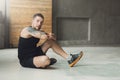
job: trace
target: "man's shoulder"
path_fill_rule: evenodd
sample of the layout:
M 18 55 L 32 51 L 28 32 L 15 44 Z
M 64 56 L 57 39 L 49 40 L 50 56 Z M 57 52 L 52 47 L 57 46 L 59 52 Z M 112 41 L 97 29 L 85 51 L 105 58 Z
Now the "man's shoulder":
M 25 32 L 28 31 L 29 27 L 24 27 L 21 31 L 21 32 Z
M 26 27 L 26 30 L 30 32 L 35 32 L 38 31 L 33 28 L 31 27 Z
M 23 30 L 27 30 L 27 31 L 32 29 L 32 27 L 28 26 L 29 27 L 24 27 Z

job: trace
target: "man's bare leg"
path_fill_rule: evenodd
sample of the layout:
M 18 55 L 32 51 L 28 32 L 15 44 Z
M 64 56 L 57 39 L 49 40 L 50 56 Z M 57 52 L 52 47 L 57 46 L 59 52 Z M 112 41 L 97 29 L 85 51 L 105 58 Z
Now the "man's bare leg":
M 76 54 L 68 54 L 57 44 L 55 40 L 50 39 L 46 41 L 42 46 L 43 53 L 44 51 L 46 53 L 50 47 L 51 48 L 52 48 L 54 52 L 66 59 L 67 59 L 68 62 L 70 67 L 72 67 L 80 60 L 83 55 L 83 54 L 82 50 L 80 53 Z M 40 58 L 39 57 L 39 59 L 40 59 Z
M 42 46 L 43 53 L 44 51 L 46 53 L 50 47 L 51 48 L 52 48 L 53 51 L 59 55 L 66 59 L 68 56 L 68 54 L 59 46 L 55 40 L 50 39 L 46 41 Z
M 42 49 L 45 54 L 47 52 L 49 48 L 52 48 L 54 52 L 66 59 L 68 55 L 54 40 L 48 39 L 50 40 L 48 40 L 42 45 Z M 50 65 L 51 62 L 50 61 L 49 57 L 45 56 L 36 56 L 35 58 L 34 56 L 33 62 L 35 66 L 39 68 L 39 67 L 44 68 L 49 65 Z

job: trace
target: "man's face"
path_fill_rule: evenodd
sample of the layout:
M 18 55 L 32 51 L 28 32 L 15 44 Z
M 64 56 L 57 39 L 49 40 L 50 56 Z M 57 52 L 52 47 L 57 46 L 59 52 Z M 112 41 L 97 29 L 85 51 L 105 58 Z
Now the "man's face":
M 43 23 L 43 18 L 42 18 L 38 16 L 37 16 L 33 19 L 32 23 L 32 27 L 38 30 L 40 30 Z

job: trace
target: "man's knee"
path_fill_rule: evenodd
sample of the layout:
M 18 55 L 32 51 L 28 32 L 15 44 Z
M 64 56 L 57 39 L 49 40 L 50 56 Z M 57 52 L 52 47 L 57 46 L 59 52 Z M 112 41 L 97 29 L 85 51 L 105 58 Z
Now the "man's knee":
M 54 41 L 50 39 L 46 41 L 45 44 L 49 46 L 51 46 L 52 45 Z
M 50 62 L 49 57 L 45 56 L 40 57 L 42 56 L 35 58 L 34 59 L 34 65 L 39 68 L 42 67 L 40 68 L 44 68 L 50 64 Z

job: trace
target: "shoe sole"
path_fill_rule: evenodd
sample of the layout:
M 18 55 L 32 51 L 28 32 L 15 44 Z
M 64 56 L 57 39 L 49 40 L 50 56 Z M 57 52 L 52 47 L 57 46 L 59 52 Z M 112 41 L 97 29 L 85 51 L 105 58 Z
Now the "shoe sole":
M 74 61 L 70 64 L 68 65 L 71 67 L 72 67 L 82 58 L 83 54 L 82 50 L 80 53 L 80 56 Z

